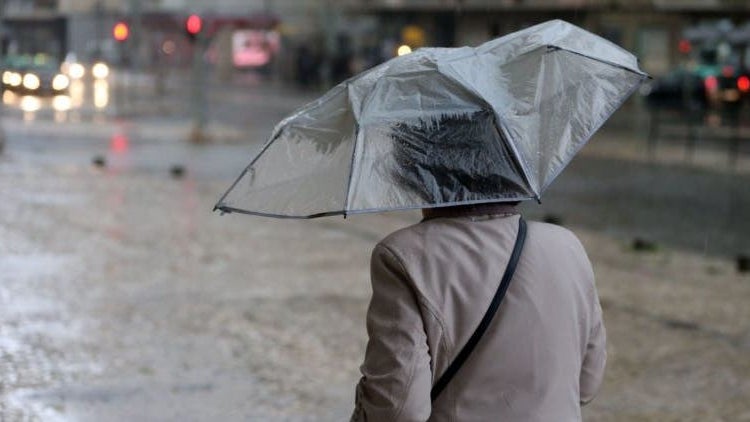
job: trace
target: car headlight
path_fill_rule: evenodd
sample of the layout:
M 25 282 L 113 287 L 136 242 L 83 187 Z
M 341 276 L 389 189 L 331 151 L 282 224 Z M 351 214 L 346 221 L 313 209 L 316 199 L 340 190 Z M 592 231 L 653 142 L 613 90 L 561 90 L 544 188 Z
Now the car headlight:
M 412 52 L 412 48 L 410 46 L 406 45 L 400 45 L 397 50 L 397 54 L 398 56 L 402 56 L 408 54 Z
M 64 90 L 68 87 L 70 82 L 68 77 L 62 74 L 58 74 L 53 78 L 52 83 L 52 88 L 55 90 L 60 91 Z
M 19 73 L 10 71 L 8 77 L 8 85 L 15 87 L 20 86 L 22 82 L 22 77 Z
M 109 67 L 104 63 L 99 62 L 99 63 L 94 64 L 92 68 L 92 74 L 95 78 L 99 79 L 103 79 L 108 77 L 109 73 Z
M 12 75 L 12 72 L 8 71 L 4 71 L 2 75 L 2 83 L 9 86 Z
M 83 77 L 85 73 L 85 69 L 83 65 L 79 63 L 71 63 L 68 67 L 68 68 L 67 72 L 71 79 L 79 79 Z
M 30 73 L 28 73 L 23 76 L 23 82 L 22 80 L 23 85 L 26 89 L 33 90 L 35 90 L 39 88 L 40 84 L 40 80 L 38 76 L 34 74 Z

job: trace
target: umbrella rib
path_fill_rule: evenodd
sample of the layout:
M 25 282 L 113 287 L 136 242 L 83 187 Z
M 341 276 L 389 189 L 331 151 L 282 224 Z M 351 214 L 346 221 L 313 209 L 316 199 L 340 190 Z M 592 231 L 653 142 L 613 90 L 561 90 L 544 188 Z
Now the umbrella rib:
M 261 150 L 245 168 L 232 184 L 229 188 L 221 197 L 218 202 L 214 205 L 213 211 L 220 210 L 224 211 L 224 208 L 230 208 L 223 205 L 223 201 L 239 182 L 247 173 L 252 167 L 262 154 L 264 154 L 270 146 L 280 136 L 281 132 L 280 130 L 274 138 L 270 139 L 262 148 Z
M 355 138 L 354 144 L 352 150 L 352 155 L 351 157 L 349 175 L 347 185 L 346 193 L 343 210 L 343 215 L 346 216 L 348 212 L 349 204 L 349 200 L 351 188 L 354 172 L 354 164 L 358 143 L 356 139 L 358 136 L 359 129 L 358 128 L 358 124 L 355 124 L 356 127 L 355 132 L 357 135 Z
M 357 149 L 359 144 L 358 140 L 360 131 L 361 130 L 356 118 L 355 117 L 354 132 L 354 144 L 352 149 L 352 153 L 351 157 L 349 174 L 346 191 L 345 200 L 343 206 L 343 212 L 344 218 L 348 214 L 349 204 L 349 200 L 351 188 L 354 172 L 354 164 L 356 156 Z M 349 101 L 351 107 L 349 87 L 348 80 L 346 84 L 347 88 L 347 101 Z
M 550 45 L 559 50 L 583 57 L 621 69 L 647 78 L 652 79 L 652 77 L 646 73 L 635 70 L 623 65 L 589 55 L 573 50 L 555 45 Z

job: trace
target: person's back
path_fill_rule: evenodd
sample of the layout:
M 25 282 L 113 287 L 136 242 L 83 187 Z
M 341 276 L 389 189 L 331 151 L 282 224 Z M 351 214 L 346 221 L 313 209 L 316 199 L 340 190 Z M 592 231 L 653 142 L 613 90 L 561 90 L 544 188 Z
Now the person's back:
M 374 249 L 372 264 L 373 297 L 368 314 L 369 342 L 357 395 L 358 407 L 353 418 L 374 421 L 426 420 L 439 421 L 580 421 L 580 403 L 590 401 L 600 385 L 606 358 L 604 329 L 591 266 L 580 243 L 572 233 L 561 227 L 540 223 L 529 223 L 527 237 L 516 272 L 500 308 L 489 328 L 463 366 L 434 403 L 430 403 L 430 390 L 435 380 L 442 375 L 479 324 L 497 288 L 510 256 L 518 230 L 518 215 L 454 216 L 450 210 L 435 210 L 433 218 L 390 235 Z

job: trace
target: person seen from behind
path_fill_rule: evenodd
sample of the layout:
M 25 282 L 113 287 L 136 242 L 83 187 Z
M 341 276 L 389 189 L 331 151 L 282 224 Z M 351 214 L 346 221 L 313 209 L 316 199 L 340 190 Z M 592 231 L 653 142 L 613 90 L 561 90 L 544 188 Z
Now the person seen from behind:
M 395 232 L 378 243 L 371 254 L 372 297 L 366 317 L 368 341 L 351 421 L 581 421 L 581 406 L 591 401 L 601 386 L 606 362 L 606 334 L 592 268 L 583 246 L 572 232 L 559 226 L 536 222 L 524 223 L 516 206 L 522 198 L 488 199 L 488 192 L 498 193 L 498 186 L 519 192 L 520 181 L 496 174 L 497 165 L 516 166 L 502 142 L 486 142 L 487 137 L 499 138 L 490 112 L 480 112 L 466 116 L 442 116 L 432 121 L 397 125 L 391 129 L 395 158 L 383 166 L 427 204 L 446 204 L 423 209 L 423 221 Z M 455 364 L 469 342 L 474 345 L 459 365 Z M 489 322 L 476 340 L 478 328 L 489 315 Z M 501 298 L 494 314 L 488 310 L 497 297 Z M 503 293 L 501 281 L 509 271 L 508 283 Z

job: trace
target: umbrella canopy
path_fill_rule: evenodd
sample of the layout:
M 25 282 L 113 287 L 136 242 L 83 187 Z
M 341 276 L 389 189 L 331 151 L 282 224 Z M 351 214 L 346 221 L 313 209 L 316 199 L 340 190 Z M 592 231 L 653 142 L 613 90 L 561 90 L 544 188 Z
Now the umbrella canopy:
M 310 218 L 319 216 L 490 202 L 537 199 L 593 134 L 648 76 L 639 70 L 636 57 L 610 42 L 564 21 L 554 20 L 496 39 L 475 48 L 427 48 L 393 59 L 337 85 L 322 97 L 298 110 L 277 125 L 269 140 L 216 205 L 218 210 L 282 217 Z

